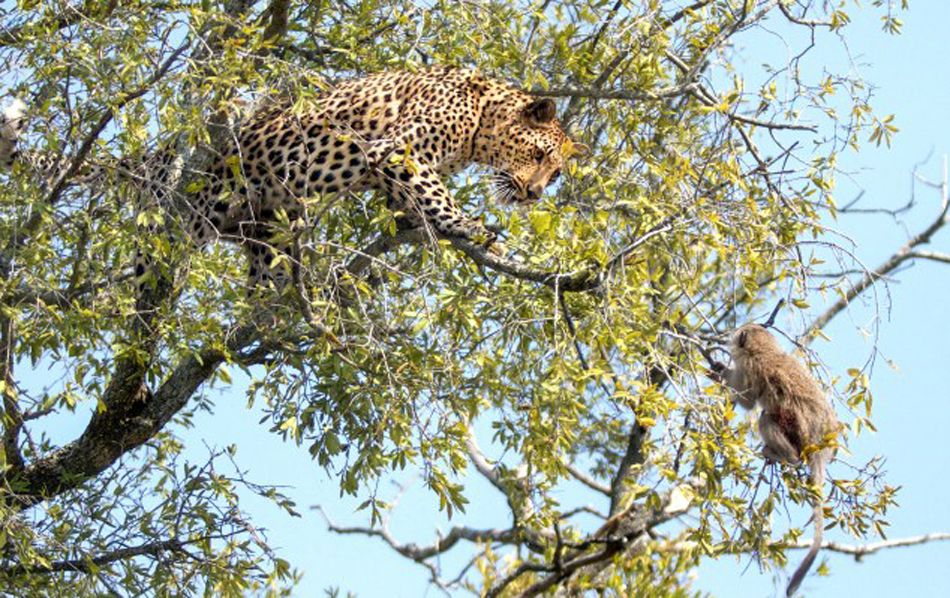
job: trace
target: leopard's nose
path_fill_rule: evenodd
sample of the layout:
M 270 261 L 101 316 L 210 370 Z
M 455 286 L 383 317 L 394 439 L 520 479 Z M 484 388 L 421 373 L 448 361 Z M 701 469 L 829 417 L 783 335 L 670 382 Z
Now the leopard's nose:
M 527 187 L 526 192 L 527 199 L 532 201 L 540 199 L 542 195 L 544 190 L 544 186 L 540 184 L 532 184 Z

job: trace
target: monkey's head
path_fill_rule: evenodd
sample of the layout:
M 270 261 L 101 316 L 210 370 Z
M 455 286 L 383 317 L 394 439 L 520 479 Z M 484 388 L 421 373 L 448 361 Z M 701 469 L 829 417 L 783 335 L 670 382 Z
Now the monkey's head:
M 781 347 L 774 336 L 762 325 L 755 323 L 747 323 L 737 329 L 732 335 L 730 351 L 734 359 L 772 353 L 782 353 Z

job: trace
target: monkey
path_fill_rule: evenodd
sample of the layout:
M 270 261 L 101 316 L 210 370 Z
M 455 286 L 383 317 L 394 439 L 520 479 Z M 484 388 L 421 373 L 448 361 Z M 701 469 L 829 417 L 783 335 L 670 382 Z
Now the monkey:
M 796 465 L 802 462 L 805 448 L 823 444 L 827 437 L 836 433 L 840 425 L 834 410 L 825 399 L 821 390 L 806 368 L 793 356 L 783 351 L 776 339 L 764 326 L 754 323 L 747 323 L 737 329 L 731 337 L 730 348 L 732 368 L 717 362 L 713 363 L 713 375 L 732 390 L 733 400 L 749 411 L 759 406 L 761 411 L 758 421 L 758 429 L 764 443 L 763 454 L 769 460 Z M 823 516 L 823 490 L 826 466 L 836 452 L 833 447 L 824 447 L 804 457 L 809 467 L 810 481 L 818 489 L 818 497 L 813 501 L 814 517 L 814 539 L 806 556 L 792 576 L 786 590 L 786 596 L 791 598 L 814 562 L 821 545 L 824 525 Z

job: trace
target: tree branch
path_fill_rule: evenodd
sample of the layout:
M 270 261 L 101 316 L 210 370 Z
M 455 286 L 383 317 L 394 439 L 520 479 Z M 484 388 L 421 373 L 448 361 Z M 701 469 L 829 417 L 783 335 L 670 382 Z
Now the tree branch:
M 786 18 L 789 21 L 796 24 L 807 26 L 812 28 L 817 27 L 832 27 L 832 23 L 830 21 L 808 20 L 797 17 L 792 14 L 790 9 L 784 4 L 780 2 L 778 6 L 780 10 Z
M 422 562 L 432 557 L 446 552 L 454 547 L 461 539 L 474 543 L 492 542 L 510 545 L 519 545 L 523 540 L 523 533 L 517 529 L 477 529 L 465 526 L 454 526 L 445 537 L 439 539 L 430 545 L 420 546 L 414 543 L 403 544 L 398 542 L 385 527 L 373 528 L 358 526 L 337 526 L 325 513 L 322 508 L 318 507 L 326 520 L 328 530 L 339 535 L 362 535 L 380 538 L 394 550 L 400 554 L 416 562 Z
M 617 90 L 570 86 L 556 87 L 548 89 L 536 88 L 526 92 L 533 95 L 554 98 L 580 98 L 610 100 L 643 101 L 652 101 L 689 94 L 697 84 L 693 82 L 686 82 L 678 85 L 663 88 L 653 91 L 646 91 L 621 89 Z
M 824 541 L 821 546 L 821 550 L 854 556 L 855 560 L 862 560 L 865 556 L 874 554 L 887 549 L 908 547 L 926 544 L 931 542 L 950 541 L 950 532 L 938 532 L 928 534 L 864 544 L 846 544 L 833 541 Z M 794 542 L 775 541 L 769 544 L 772 546 L 790 550 L 803 550 L 811 548 L 812 544 L 811 539 L 802 538 Z M 677 551 L 696 550 L 695 542 L 679 542 L 665 549 L 667 551 Z M 761 547 L 748 546 L 727 550 L 722 554 L 742 554 L 761 551 Z
M 51 562 L 47 565 L 39 564 L 34 565 L 18 564 L 0 566 L 0 576 L 9 577 L 30 574 L 46 574 L 60 572 L 91 573 L 95 569 L 114 562 L 145 555 L 155 556 L 163 552 L 175 552 L 182 551 L 185 544 L 197 542 L 198 540 L 183 542 L 176 539 L 170 539 L 112 551 L 95 557 Z
M 14 374 L 15 357 L 14 350 L 16 339 L 16 320 L 8 315 L 0 315 L 0 381 L 3 385 L 2 392 L 3 417 L 2 422 L 3 433 L 2 442 L 6 464 L 13 469 L 18 469 L 23 467 L 24 460 L 19 448 L 19 437 L 24 422 L 17 398 L 17 389 Z
M 75 441 L 32 462 L 19 471 L 6 473 L 6 479 L 17 479 L 14 507 L 22 510 L 80 485 L 87 479 L 101 473 L 127 452 L 141 445 L 161 430 L 188 401 L 194 393 L 214 372 L 227 356 L 221 349 L 205 349 L 182 359 L 154 394 L 141 383 L 144 367 L 130 358 L 121 358 L 101 401 L 107 408 L 95 412 L 82 435 Z M 258 340 L 258 326 L 248 325 L 234 330 L 227 345 L 229 351 L 237 352 Z
M 888 259 L 872 271 L 868 271 L 859 281 L 846 290 L 843 296 L 810 324 L 801 338 L 801 342 L 807 344 L 836 316 L 846 308 L 855 298 L 908 260 L 917 259 L 926 259 L 950 264 L 950 256 L 941 253 L 916 251 L 916 247 L 929 243 L 934 235 L 948 223 L 948 208 L 950 208 L 950 197 L 948 197 L 948 177 L 946 159 L 944 165 L 944 181 L 941 187 L 941 206 L 937 217 L 922 231 L 912 237 Z
M 288 27 L 288 16 L 289 0 L 272 0 L 265 11 L 268 18 L 268 23 L 263 34 L 263 40 L 273 43 L 277 43 L 286 34 Z
M 85 138 L 66 169 L 60 173 L 51 186 L 43 203 L 47 205 L 55 204 L 59 196 L 80 170 L 86 158 L 102 133 L 112 120 L 119 109 L 150 91 L 154 85 L 164 77 L 184 51 L 189 47 L 189 43 L 184 43 L 172 53 L 155 73 L 138 88 L 121 96 L 115 104 L 103 109 L 96 120 L 97 121 Z M 38 210 L 18 229 L 17 234 L 12 235 L 0 258 L 0 278 L 9 279 L 12 260 L 17 251 L 43 221 L 43 212 Z
M 556 291 L 575 292 L 588 292 L 598 289 L 627 256 L 653 237 L 672 230 L 672 222 L 679 217 L 679 213 L 667 217 L 631 242 L 609 260 L 605 268 L 584 268 L 566 273 L 551 272 L 530 267 L 524 264 L 492 253 L 482 246 L 460 238 L 448 238 L 452 245 L 464 253 L 479 265 L 517 279 L 541 284 Z M 383 233 L 362 250 L 356 252 L 344 268 L 352 273 L 364 270 L 381 255 L 405 244 L 422 244 L 438 237 L 431 231 L 420 228 L 397 231 L 395 235 Z
M 91 294 L 128 280 L 132 278 L 132 274 L 125 274 L 97 284 L 80 284 L 75 287 L 55 290 L 35 290 L 26 285 L 20 285 L 3 298 L 3 304 L 11 306 L 26 304 L 40 304 L 56 307 L 63 309 L 67 308 L 76 300 L 87 295 Z
M 561 464 L 570 475 L 583 484 L 593 490 L 608 496 L 612 493 L 610 487 L 605 484 L 599 482 L 582 471 L 576 468 L 565 460 Z
M 508 488 L 499 474 L 497 469 L 488 462 L 478 445 L 470 426 L 465 439 L 467 452 L 472 463 L 480 474 L 501 492 L 507 496 Z
M 551 572 L 550 575 L 531 585 L 520 594 L 520 598 L 530 598 L 556 585 L 567 581 L 583 569 L 585 577 L 590 575 L 588 567 L 600 565 L 608 566 L 612 562 L 615 555 L 628 550 L 641 550 L 645 543 L 645 532 L 682 514 L 689 507 L 689 500 L 683 498 L 684 494 L 680 488 L 674 488 L 663 496 L 661 500 L 662 507 L 656 511 L 651 511 L 643 505 L 635 505 L 610 520 L 586 541 L 579 546 L 583 547 L 566 558 L 558 565 L 540 565 L 536 563 L 524 563 L 492 587 L 486 594 L 486 598 L 498 597 L 508 585 L 526 572 L 535 571 Z M 590 554 L 582 551 L 592 545 L 602 545 L 604 549 Z
M 924 259 L 944 263 L 950 263 L 950 254 L 926 251 L 911 251 L 908 255 L 908 259 Z
M 60 14 L 46 18 L 38 23 L 26 23 L 17 27 L 9 29 L 0 33 L 0 47 L 15 45 L 21 43 L 33 29 L 42 29 L 51 28 L 55 30 L 63 29 L 79 22 L 90 15 L 91 11 L 87 9 L 73 6 L 66 6 Z
M 609 517 L 617 514 L 623 502 L 623 498 L 626 494 L 625 483 L 633 467 L 644 463 L 645 457 L 642 451 L 642 444 L 647 432 L 646 428 L 635 421 L 632 425 L 628 437 L 627 448 L 615 475 L 611 481 L 609 494 L 610 500 Z
M 941 532 L 899 539 L 890 540 L 860 545 L 852 545 L 827 541 L 821 545 L 823 550 L 853 555 L 857 561 L 867 555 L 874 554 L 882 550 L 894 548 L 914 546 L 937 541 L 950 541 L 950 532 Z M 788 548 L 803 549 L 810 548 L 811 542 L 802 540 Z
M 470 426 L 466 438 L 466 448 L 470 458 L 477 471 L 482 475 L 505 496 L 514 521 L 514 526 L 518 531 L 520 540 L 526 544 L 529 549 L 535 552 L 543 553 L 547 542 L 553 540 L 555 534 L 552 530 L 546 529 L 539 530 L 528 527 L 523 523 L 530 517 L 534 507 L 530 497 L 527 478 L 521 470 L 510 471 L 508 475 L 503 477 L 504 470 L 495 467 L 487 460 L 478 445 Z

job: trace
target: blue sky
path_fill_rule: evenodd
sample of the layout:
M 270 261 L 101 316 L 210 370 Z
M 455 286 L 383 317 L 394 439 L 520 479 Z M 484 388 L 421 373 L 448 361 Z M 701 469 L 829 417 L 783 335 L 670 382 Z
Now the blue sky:
M 850 463 L 862 463 L 874 455 L 886 455 L 889 484 L 903 487 L 897 499 L 901 506 L 890 513 L 890 538 L 950 530 L 950 468 L 943 443 L 950 425 L 950 386 L 947 381 L 950 321 L 950 266 L 920 262 L 899 274 L 890 288 L 890 305 L 884 304 L 879 343 L 884 357 L 896 363 L 897 372 L 879 358 L 872 377 L 877 433 L 864 434 L 852 442 Z M 340 525 L 364 524 L 364 517 L 353 512 L 360 501 L 340 497 L 336 482 L 316 466 L 302 450 L 282 443 L 256 423 L 258 418 L 245 410 L 243 393 L 238 388 L 217 399 L 217 411 L 184 435 L 188 443 L 203 440 L 215 445 L 238 441 L 240 462 L 260 481 L 292 485 L 305 518 L 291 521 L 265 505 L 251 507 L 256 520 L 270 530 L 270 537 L 305 574 L 299 596 L 315 596 L 331 585 L 363 596 L 411 597 L 441 594 L 426 583 L 427 572 L 374 539 L 327 534 L 321 515 L 304 507 L 320 503 Z M 844 32 L 859 71 L 877 87 L 873 104 L 882 113 L 895 113 L 900 131 L 890 148 L 868 146 L 844 159 L 843 168 L 856 172 L 851 182 L 842 177 L 837 194 L 840 205 L 864 189 L 866 205 L 896 207 L 908 201 L 912 166 L 932 152 L 933 158 L 919 172 L 932 180 L 940 180 L 942 156 L 950 152 L 950 121 L 946 111 L 950 94 L 950 67 L 946 63 L 946 23 L 950 22 L 950 2 L 918 2 L 905 15 L 903 36 L 884 35 L 876 18 L 853 11 L 857 19 Z M 825 553 L 831 569 L 829 577 L 809 576 L 803 588 L 809 597 L 906 595 L 921 598 L 950 596 L 950 542 L 884 551 L 859 563 L 850 557 Z M 860 258 L 869 266 L 876 265 L 936 215 L 940 195 L 918 187 L 918 206 L 898 222 L 887 216 L 842 217 L 836 226 L 856 241 Z M 779 595 L 785 578 L 761 571 L 747 558 L 727 558 L 699 569 L 694 588 L 733 598 Z M 870 305 L 856 305 L 826 329 L 833 342 L 817 342 L 814 347 L 833 373 L 863 362 L 871 354 L 871 344 L 857 330 L 868 326 L 874 312 Z M 400 479 L 410 485 L 391 523 L 394 534 L 403 541 L 432 542 L 437 527 L 445 530 L 450 525 L 443 517 L 432 518 L 438 507 L 416 479 Z M 502 525 L 507 521 L 506 508 L 499 495 L 473 475 L 464 480 L 473 504 L 450 524 Z M 932 249 L 950 251 L 950 230 L 937 236 Z M 828 539 L 852 543 L 856 540 L 831 530 Z M 448 573 L 459 558 L 450 556 L 442 561 Z M 790 557 L 793 565 L 804 555 L 797 552 Z M 396 495 L 384 482 L 382 494 Z
M 950 467 L 942 441 L 950 428 L 950 386 L 947 381 L 950 321 L 950 265 L 921 263 L 898 274 L 882 311 L 888 318 L 880 323 L 882 356 L 896 363 L 898 372 L 879 359 L 872 376 L 877 434 L 864 434 L 851 443 L 851 463 L 863 463 L 874 455 L 886 455 L 889 484 L 903 487 L 897 498 L 901 506 L 890 513 L 891 539 L 950 529 Z M 193 460 L 201 461 L 206 452 L 204 446 L 238 445 L 238 459 L 255 481 L 291 486 L 303 518 L 291 519 L 267 503 L 251 499 L 244 505 L 285 557 L 306 573 L 298 596 L 318 596 L 331 585 L 364 597 L 415 597 L 441 594 L 427 583 L 427 571 L 390 550 L 377 539 L 329 534 L 321 515 L 307 507 L 319 504 L 341 525 L 365 524 L 366 516 L 353 512 L 363 498 L 340 497 L 337 482 L 312 461 L 304 448 L 286 444 L 266 430 L 257 413 L 246 410 L 243 379 L 236 376 L 236 386 L 215 397 L 216 413 L 198 415 L 195 428 L 181 432 Z M 902 36 L 883 35 L 875 18 L 859 17 L 844 33 L 861 73 L 877 86 L 874 105 L 882 113 L 895 113 L 900 130 L 891 148 L 866 146 L 857 154 L 849 154 L 841 166 L 856 173 L 851 181 L 841 178 L 837 195 L 840 205 L 864 189 L 867 206 L 897 207 L 909 198 L 911 168 L 932 152 L 933 157 L 919 172 L 932 180 L 940 180 L 942 156 L 950 153 L 950 118 L 946 115 L 950 96 L 950 68 L 945 61 L 950 2 L 917 2 L 904 14 L 905 28 Z M 920 598 L 950 596 L 950 542 L 885 551 L 857 563 L 853 558 L 826 553 L 831 570 L 829 578 L 809 577 L 804 584 L 806 595 L 817 597 L 908 595 Z M 421 482 L 408 477 L 397 480 L 409 486 L 390 526 L 399 540 L 427 543 L 454 523 L 483 527 L 504 525 L 509 520 L 503 499 L 475 475 L 464 480 L 471 503 L 466 512 L 447 523 Z M 940 205 L 938 193 L 919 187 L 916 209 L 898 222 L 887 216 L 842 217 L 836 226 L 857 242 L 859 258 L 873 267 L 932 219 Z M 699 569 L 694 588 L 725 597 L 739 598 L 777 595 L 785 583 L 746 558 L 727 558 Z M 858 332 L 874 316 L 873 306 L 862 304 L 839 316 L 825 332 L 833 339 L 813 346 L 833 373 L 862 363 L 871 353 L 871 343 Z M 937 235 L 932 249 L 950 252 L 950 230 Z M 442 563 L 448 574 L 461 564 L 460 555 L 447 555 Z M 830 531 L 827 538 L 852 544 L 855 539 Z M 383 482 L 380 495 L 395 496 L 395 487 Z M 790 557 L 794 565 L 803 555 L 797 552 Z

